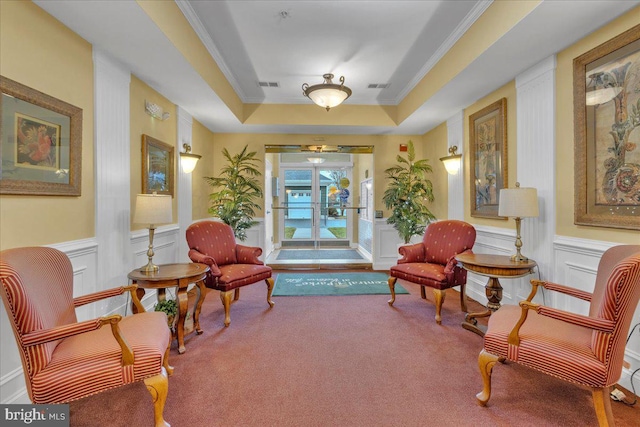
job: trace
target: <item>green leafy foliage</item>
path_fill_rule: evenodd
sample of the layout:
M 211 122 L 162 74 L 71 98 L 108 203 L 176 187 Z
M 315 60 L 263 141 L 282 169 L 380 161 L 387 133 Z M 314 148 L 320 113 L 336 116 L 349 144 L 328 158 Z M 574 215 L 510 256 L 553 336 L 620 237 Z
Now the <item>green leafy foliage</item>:
M 166 299 L 158 302 L 154 307 L 154 311 L 161 311 L 165 313 L 169 317 L 175 317 L 178 312 L 178 307 L 177 302 L 173 299 Z
M 386 208 L 392 211 L 391 216 L 387 219 L 387 223 L 393 225 L 405 244 L 409 243 L 412 236 L 423 234 L 427 225 L 436 218 L 424 203 L 434 201 L 433 188 L 432 182 L 427 178 L 427 174 L 433 171 L 427 159 L 415 161 L 415 151 L 413 141 L 408 141 L 407 159 L 399 155 L 396 157 L 397 164 L 385 170 L 385 178 L 389 181 L 382 198 Z
M 211 206 L 208 211 L 211 215 L 220 219 L 234 230 L 235 237 L 242 241 L 247 240 L 246 230 L 258 223 L 253 220 L 256 209 L 262 209 L 255 201 L 263 197 L 263 193 L 260 182 L 257 178 L 261 175 L 257 165 L 260 161 L 256 152 L 248 152 L 248 146 L 245 146 L 241 152 L 232 156 L 225 147 L 222 152 L 228 163 L 221 171 L 219 177 L 204 177 L 205 181 L 215 190 L 210 195 Z

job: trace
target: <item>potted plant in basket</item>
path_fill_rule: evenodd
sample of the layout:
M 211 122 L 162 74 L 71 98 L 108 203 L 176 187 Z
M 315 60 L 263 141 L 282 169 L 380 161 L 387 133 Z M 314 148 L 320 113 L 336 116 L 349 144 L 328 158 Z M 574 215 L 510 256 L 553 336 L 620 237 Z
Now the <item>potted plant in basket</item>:
M 407 158 L 397 155 L 397 164 L 385 170 L 385 177 L 389 182 L 383 196 L 383 201 L 387 209 L 391 209 L 392 215 L 387 219 L 387 223 L 393 225 L 405 244 L 410 243 L 411 236 L 423 234 L 428 224 L 436 219 L 424 202 L 434 202 L 433 187 L 432 182 L 427 178 L 427 174 L 433 171 L 427 159 L 415 160 L 415 152 L 413 143 L 410 139 L 408 143 Z
M 261 174 L 257 167 L 258 160 L 256 152 L 248 152 L 246 145 L 241 152 L 232 156 L 225 147 L 222 152 L 227 161 L 227 165 L 222 169 L 219 177 L 207 177 L 203 178 L 216 190 L 210 194 L 211 205 L 208 211 L 215 217 L 219 218 L 234 230 L 235 237 L 242 241 L 246 239 L 246 230 L 258 223 L 252 219 L 255 215 L 255 209 L 262 209 L 255 201 L 264 195 L 258 178 Z
M 160 311 L 164 312 L 167 316 L 168 320 L 168 326 L 172 329 L 174 322 L 175 318 L 178 312 L 178 306 L 176 300 L 172 299 L 167 299 L 157 302 L 154 308 L 154 311 Z

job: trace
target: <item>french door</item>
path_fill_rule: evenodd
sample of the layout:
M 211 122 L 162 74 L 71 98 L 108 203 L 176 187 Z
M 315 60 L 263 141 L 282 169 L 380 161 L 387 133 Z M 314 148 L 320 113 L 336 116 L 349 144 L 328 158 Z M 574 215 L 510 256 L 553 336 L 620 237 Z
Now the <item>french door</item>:
M 281 168 L 282 183 L 279 196 L 280 201 L 279 220 L 280 240 L 283 246 L 348 246 L 352 234 L 350 229 L 352 210 L 347 208 L 351 205 L 350 184 L 351 168 L 333 168 L 320 166 L 290 167 Z

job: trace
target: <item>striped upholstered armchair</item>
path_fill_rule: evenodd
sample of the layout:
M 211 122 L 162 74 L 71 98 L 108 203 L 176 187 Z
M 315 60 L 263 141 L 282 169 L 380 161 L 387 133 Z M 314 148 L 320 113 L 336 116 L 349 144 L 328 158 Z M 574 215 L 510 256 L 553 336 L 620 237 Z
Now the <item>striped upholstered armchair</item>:
M 420 285 L 421 297 L 426 300 L 425 286 L 432 288 L 436 306 L 436 322 L 441 325 L 441 310 L 447 289 L 460 285 L 460 300 L 462 312 L 467 312 L 465 287 L 468 273 L 458 265 L 455 256 L 464 253 L 471 253 L 476 237 L 476 229 L 470 224 L 457 220 L 444 220 L 430 224 L 426 230 L 421 243 L 411 245 L 401 246 L 398 250 L 402 257 L 395 266 L 391 267 L 388 282 L 391 294 L 391 298 L 388 302 L 391 307 L 395 301 L 395 284 L 398 278 Z
M 597 418 L 600 426 L 614 426 L 609 395 L 612 387 L 620 378 L 625 350 L 625 342 L 633 315 L 640 298 L 640 245 L 622 245 L 608 249 L 603 255 L 599 264 L 593 293 L 553 283 L 531 280 L 533 289 L 528 298 L 517 306 L 504 305 L 490 317 L 487 331 L 484 337 L 484 347 L 479 356 L 478 362 L 483 380 L 483 390 L 476 395 L 479 404 L 485 407 L 491 395 L 491 373 L 496 362 L 508 360 L 570 382 L 584 385 L 591 388 Z M 581 315 L 537 304 L 531 301 L 539 287 L 590 302 L 589 315 Z
M 210 270 L 205 279 L 205 286 L 219 291 L 225 314 L 224 324 L 227 328 L 230 323 L 230 304 L 239 299 L 239 288 L 248 285 L 265 281 L 267 288 L 267 302 L 270 307 L 275 306 L 271 298 L 274 285 L 271 267 L 266 266 L 258 258 L 262 253 L 262 249 L 258 247 L 253 247 L 237 244 L 232 228 L 228 225 L 221 222 L 208 220 L 195 223 L 187 228 L 186 237 L 189 248 L 188 256 L 192 261 L 208 265 Z
M 163 417 L 163 411 L 168 389 L 167 373 L 173 373 L 168 363 L 170 332 L 165 314 L 160 312 L 145 312 L 136 295 L 136 286 L 121 287 L 73 298 L 73 270 L 68 257 L 57 249 L 42 247 L 28 247 L 0 251 L 0 277 L 2 298 L 15 335 L 22 362 L 29 397 L 34 404 L 54 404 L 65 403 L 133 382 L 144 381 L 154 403 L 155 427 L 168 426 Z M 74 308 L 128 292 L 140 313 L 130 316 L 111 315 L 79 323 Z

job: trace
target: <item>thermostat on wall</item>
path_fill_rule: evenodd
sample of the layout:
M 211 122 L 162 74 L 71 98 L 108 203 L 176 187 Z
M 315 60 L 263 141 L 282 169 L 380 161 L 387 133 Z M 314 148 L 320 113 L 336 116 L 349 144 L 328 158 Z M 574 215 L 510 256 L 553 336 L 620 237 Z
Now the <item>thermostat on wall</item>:
M 375 218 L 383 218 L 383 211 L 381 210 L 376 210 L 375 213 Z

